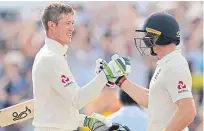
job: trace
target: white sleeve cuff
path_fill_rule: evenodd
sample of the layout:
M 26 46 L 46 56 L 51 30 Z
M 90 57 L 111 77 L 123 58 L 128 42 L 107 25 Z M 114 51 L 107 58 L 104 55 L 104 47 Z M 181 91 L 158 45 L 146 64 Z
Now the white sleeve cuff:
M 82 127 L 84 123 L 84 121 L 86 117 L 87 116 L 83 114 L 79 114 L 79 126 Z

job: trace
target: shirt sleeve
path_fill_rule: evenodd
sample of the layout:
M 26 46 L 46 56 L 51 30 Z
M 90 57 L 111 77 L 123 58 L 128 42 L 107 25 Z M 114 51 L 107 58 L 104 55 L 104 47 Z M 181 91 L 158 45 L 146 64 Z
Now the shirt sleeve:
M 82 126 L 84 125 L 84 121 L 86 117 L 87 116 L 83 114 L 79 114 L 79 126 L 83 127 Z
M 51 63 L 52 68 L 50 71 L 50 75 L 49 75 L 51 79 L 50 81 L 52 86 L 63 98 L 67 100 L 67 102 L 71 103 L 75 108 L 79 110 L 85 106 L 90 102 L 96 98 L 97 98 L 107 82 L 107 79 L 104 73 L 102 72 L 98 75 L 91 81 L 86 85 L 82 87 L 79 87 L 72 76 L 71 71 L 70 73 L 69 68 L 66 61 L 65 62 L 61 61 L 55 62 L 57 61 L 55 61 Z
M 169 72 L 165 73 L 169 76 L 166 78 L 168 79 L 166 85 L 167 86 L 165 86 L 169 93 L 174 103 L 179 100 L 185 98 L 192 98 L 192 94 L 191 90 L 192 86 L 192 80 L 191 76 L 190 71 L 184 68 L 180 67 L 176 68 L 174 68 L 167 71 Z

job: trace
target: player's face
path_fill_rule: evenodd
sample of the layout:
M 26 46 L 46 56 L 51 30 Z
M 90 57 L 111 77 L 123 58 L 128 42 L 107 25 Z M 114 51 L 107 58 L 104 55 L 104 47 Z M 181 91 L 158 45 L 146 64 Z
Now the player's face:
M 72 34 L 74 30 L 74 15 L 70 14 L 62 14 L 60 17 L 60 21 L 59 19 L 57 26 L 56 24 L 55 32 L 55 36 L 57 40 L 58 41 L 63 44 L 67 44 L 71 42 L 72 36 Z
M 153 48 L 154 51 L 157 55 L 158 59 L 161 59 L 165 50 L 164 51 L 164 46 L 156 45 L 154 45 Z

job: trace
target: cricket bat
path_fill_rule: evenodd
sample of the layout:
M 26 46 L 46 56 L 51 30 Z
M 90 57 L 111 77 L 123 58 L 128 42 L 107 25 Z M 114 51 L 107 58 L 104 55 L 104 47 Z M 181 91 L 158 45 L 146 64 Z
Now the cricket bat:
M 34 117 L 34 106 L 33 99 L 32 99 L 30 100 L 29 100 L 25 102 L 20 103 L 10 107 L 2 109 L 1 111 L 0 109 L 0 127 L 2 127 L 17 123 L 25 121 Z

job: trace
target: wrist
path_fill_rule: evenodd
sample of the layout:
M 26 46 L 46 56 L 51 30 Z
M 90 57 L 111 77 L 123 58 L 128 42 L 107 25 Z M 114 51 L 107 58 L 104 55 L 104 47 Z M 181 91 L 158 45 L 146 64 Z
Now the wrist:
M 84 122 L 85 122 L 87 116 L 82 114 L 79 114 L 79 126 L 84 126 Z
M 124 76 L 119 77 L 116 81 L 115 84 L 121 88 L 122 84 L 128 79 Z

